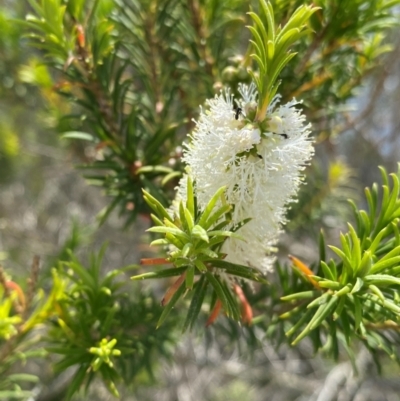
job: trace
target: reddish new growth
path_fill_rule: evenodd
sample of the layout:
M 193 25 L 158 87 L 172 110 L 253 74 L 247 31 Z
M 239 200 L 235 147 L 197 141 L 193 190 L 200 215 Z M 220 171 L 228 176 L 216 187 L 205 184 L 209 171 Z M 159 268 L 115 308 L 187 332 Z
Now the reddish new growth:
M 242 323 L 250 326 L 252 322 L 253 315 L 253 311 L 242 289 L 238 284 L 234 284 L 233 289 L 237 296 L 240 302 L 241 308 L 241 319 Z M 222 306 L 220 299 L 217 299 L 213 309 L 206 323 L 206 327 L 214 323 L 218 317 Z

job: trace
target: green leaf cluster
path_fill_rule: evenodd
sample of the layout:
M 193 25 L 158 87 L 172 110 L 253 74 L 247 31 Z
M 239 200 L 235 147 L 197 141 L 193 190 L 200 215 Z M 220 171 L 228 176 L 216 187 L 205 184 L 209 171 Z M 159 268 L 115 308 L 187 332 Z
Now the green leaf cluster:
M 13 313 L 12 309 L 13 305 L 13 297 L 15 297 L 15 292 L 9 297 L 4 297 L 4 291 L 2 287 L 0 287 L 0 340 L 8 340 L 17 333 L 16 325 L 21 322 L 21 317 Z
M 252 11 L 248 13 L 254 21 L 254 26 L 249 26 L 253 39 L 249 41 L 253 44 L 254 52 L 251 56 L 257 63 L 259 68 L 259 74 L 249 71 L 257 87 L 259 96 L 259 106 L 256 118 L 261 122 L 265 117 L 266 112 L 269 105 L 276 93 L 279 85 L 278 77 L 282 70 L 296 54 L 288 49 L 303 36 L 307 35 L 312 31 L 307 27 L 307 23 L 313 13 L 317 11 L 317 7 L 303 5 L 296 9 L 287 22 L 283 27 L 275 27 L 274 11 L 271 1 L 259 0 L 259 6 L 260 9 L 259 14 Z
M 83 387 L 86 391 L 95 378 L 100 378 L 113 396 L 118 396 L 117 384 L 123 381 L 127 385 L 132 384 L 134 377 L 140 372 L 147 372 L 151 379 L 156 359 L 161 355 L 168 358 L 171 346 L 175 341 L 170 325 L 154 333 L 157 316 L 161 309 L 150 295 L 137 291 L 133 295 L 122 289 L 126 284 L 123 276 L 125 271 L 136 267 L 131 265 L 121 269 L 115 269 L 104 275 L 101 274 L 101 266 L 106 247 L 104 245 L 98 254 L 92 254 L 89 267 L 83 266 L 74 255 L 70 254 L 69 261 L 60 264 L 59 270 L 68 284 L 64 298 L 57 304 L 57 315 L 51 322 L 46 338 L 48 352 L 59 355 L 60 359 L 54 364 L 54 369 L 57 374 L 73 366 L 77 368 L 71 380 L 66 396 L 67 400 Z
M 25 373 L 15 373 L 9 375 L 5 378 L 0 378 L 0 400 L 27 400 L 32 396 L 32 392 L 22 388 L 21 383 L 32 383 L 34 384 L 38 382 L 38 377 L 34 375 Z M 29 354 L 25 354 L 26 358 L 30 356 Z M 5 388 L 10 388 L 6 390 Z
M 180 155 L 181 138 L 192 128 L 193 109 L 214 93 L 213 86 L 226 66 L 242 24 L 245 5 L 242 1 L 209 1 L 186 4 L 183 0 L 129 0 L 69 1 L 65 4 L 59 0 L 31 0 L 33 12 L 25 23 L 32 44 L 42 50 L 44 60 L 56 70 L 54 89 L 73 106 L 71 112 L 60 111 L 62 121 L 60 125 L 66 134 L 62 138 L 86 140 L 85 146 L 93 154 L 79 166 L 90 184 L 100 186 L 112 200 L 100 217 L 101 223 L 116 209 L 127 217 L 127 224 L 133 223 L 137 215 L 150 212 L 140 192 L 143 187 L 167 205 L 181 172 Z M 192 91 L 194 81 L 198 90 Z
M 320 259 L 317 275 L 307 277 L 309 285 L 315 287 L 310 290 L 294 292 L 285 296 L 281 299 L 294 305 L 292 310 L 281 315 L 281 319 L 291 319 L 297 316 L 298 320 L 286 333 L 294 345 L 306 337 L 318 337 L 320 342 L 316 342 L 316 348 L 322 347 L 321 336 L 328 335 L 328 341 L 324 348 L 337 358 L 341 342 L 348 350 L 353 339 L 359 339 L 374 355 L 380 350 L 385 351 L 390 357 L 399 361 L 399 355 L 395 348 L 400 340 L 399 334 L 400 320 L 400 236 L 399 232 L 400 210 L 400 193 L 399 189 L 400 171 L 396 174 L 390 174 L 392 185 L 389 181 L 389 175 L 381 168 L 383 184 L 380 192 L 376 184 L 365 190 L 369 211 L 359 210 L 353 205 L 357 224 L 355 228 L 349 223 L 349 232 L 340 235 L 341 247 L 329 246 L 339 258 L 338 262 L 333 259 L 326 260 L 325 241 L 321 234 Z
M 64 18 L 66 10 L 66 5 L 64 5 L 62 0 L 43 0 L 39 2 L 34 0 L 30 0 L 29 3 L 36 14 L 27 14 L 25 25 L 33 31 L 29 36 L 34 42 L 36 46 L 49 53 L 51 53 L 53 58 L 62 64 L 68 57 L 74 46 L 74 38 L 66 36 L 64 28 Z
M 398 8 L 399 0 L 372 1 L 368 0 L 347 1 L 337 0 L 319 0 L 312 3 L 316 7 L 321 8 L 310 17 L 309 26 L 316 33 L 305 37 L 297 44 L 298 57 L 294 58 L 288 67 L 282 71 L 281 78 L 284 83 L 281 88 L 283 99 L 288 100 L 294 97 L 302 99 L 310 121 L 314 124 L 318 124 L 318 137 L 322 141 L 343 132 L 343 126 L 347 125 L 342 116 L 350 111 L 346 101 L 357 94 L 357 89 L 365 78 L 371 75 L 374 71 L 378 73 L 390 62 L 390 56 L 384 54 L 392 50 L 391 31 L 395 34 L 399 23 Z M 289 19 L 294 9 L 304 3 L 298 0 L 274 1 L 275 18 L 280 21 Z M 375 100 L 371 98 L 371 103 Z
M 38 291 L 35 295 L 28 293 L 26 297 L 18 285 L 18 291 L 5 291 L 3 287 L 3 277 L 0 286 L 0 400 L 18 399 L 25 400 L 33 395 L 28 389 L 33 384 L 38 382 L 39 378 L 35 375 L 24 373 L 17 373 L 20 366 L 29 359 L 44 358 L 47 354 L 44 349 L 39 347 L 40 336 L 36 335 L 36 330 L 42 328 L 49 318 L 54 315 L 57 303 L 63 295 L 65 288 L 62 281 L 53 270 L 53 288 L 47 297 L 43 291 Z M 34 277 L 31 277 L 31 283 L 34 284 Z
M 134 280 L 180 276 L 163 300 L 166 306 L 160 318 L 158 326 L 162 324 L 177 301 L 187 293 L 193 293 L 183 330 L 193 327 L 197 319 L 209 286 L 211 290 L 211 310 L 217 300 L 220 301 L 227 316 L 237 321 L 241 319 L 239 304 L 232 293 L 231 278 L 251 280 L 257 282 L 266 282 L 258 270 L 247 266 L 237 265 L 223 260 L 225 256 L 220 249 L 227 238 L 234 237 L 244 240 L 235 233 L 246 221 L 232 229 L 231 218 L 231 206 L 227 204 L 224 195 L 225 187 L 218 190 L 203 210 L 198 208 L 191 178 L 187 176 L 187 195 L 185 203 L 180 200 L 178 209 L 173 216 L 153 197 L 144 190 L 144 196 L 146 201 L 156 214 L 150 215 L 156 225 L 147 231 L 164 234 L 164 238 L 153 241 L 151 245 L 160 245 L 172 247 L 165 262 L 174 264 L 174 268 L 133 276 Z M 195 281 L 196 275 L 201 277 Z

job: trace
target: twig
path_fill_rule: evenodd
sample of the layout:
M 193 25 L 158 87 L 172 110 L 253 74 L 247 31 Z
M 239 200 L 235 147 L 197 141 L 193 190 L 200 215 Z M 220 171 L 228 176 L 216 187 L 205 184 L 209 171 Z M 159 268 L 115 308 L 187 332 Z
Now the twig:
M 9 287 L 7 285 L 7 281 L 3 267 L 0 264 L 0 285 L 3 287 L 5 296 L 6 297 L 8 298 L 11 295 Z
M 348 122 L 337 130 L 337 135 L 347 131 L 354 128 L 357 124 L 366 119 L 371 113 L 375 107 L 377 102 L 376 102 L 383 89 L 385 81 L 390 72 L 389 68 L 385 67 L 380 75 L 378 80 L 372 92 L 369 96 L 369 101 L 367 105 L 361 113 L 357 116 Z M 398 58 L 398 52 L 400 49 L 400 44 L 392 51 L 391 57 L 387 60 L 386 65 L 393 65 L 394 61 Z
M 27 312 L 28 314 L 33 299 L 36 285 L 40 268 L 40 258 L 38 255 L 34 255 L 31 267 L 31 275 L 28 279 L 28 286 L 26 298 L 26 307 L 24 313 L 26 319 Z
M 210 77 L 214 78 L 213 70 L 214 60 L 207 47 L 207 37 L 204 26 L 202 23 L 203 17 L 202 19 L 201 12 L 199 2 L 196 0 L 188 0 L 188 5 L 192 16 L 192 20 L 193 26 L 197 35 L 198 41 L 197 45 L 202 58 L 205 63 L 205 68 Z

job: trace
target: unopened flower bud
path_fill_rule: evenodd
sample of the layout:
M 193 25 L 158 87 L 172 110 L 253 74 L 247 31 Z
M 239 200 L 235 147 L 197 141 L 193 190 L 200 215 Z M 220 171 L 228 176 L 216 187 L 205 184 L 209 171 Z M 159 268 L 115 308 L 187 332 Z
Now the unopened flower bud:
M 268 130 L 277 134 L 282 134 L 283 132 L 283 123 L 282 119 L 278 116 L 272 116 L 268 123 Z
M 257 102 L 253 101 L 249 102 L 250 103 L 245 104 L 244 109 L 246 116 L 247 119 L 251 121 L 253 121 L 256 115 L 257 109 Z
M 229 60 L 232 64 L 236 66 L 240 66 L 240 65 L 243 61 L 243 56 L 239 54 L 238 54 L 236 55 L 235 55 L 229 58 Z
M 234 82 L 238 77 L 238 72 L 237 68 L 231 66 L 227 66 L 222 72 L 222 80 L 225 82 Z

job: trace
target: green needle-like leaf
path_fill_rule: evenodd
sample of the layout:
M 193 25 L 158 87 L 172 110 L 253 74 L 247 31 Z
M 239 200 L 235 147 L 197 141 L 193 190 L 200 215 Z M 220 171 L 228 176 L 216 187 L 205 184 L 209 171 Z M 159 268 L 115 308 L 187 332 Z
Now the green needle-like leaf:
M 200 279 L 196 284 L 196 288 L 195 288 L 193 296 L 186 318 L 185 322 L 182 329 L 182 332 L 186 331 L 190 327 L 191 330 L 193 328 L 198 316 L 201 309 L 202 304 L 203 304 L 209 282 L 205 279 L 205 275 L 202 275 Z
M 160 215 L 164 218 L 172 222 L 172 218 L 171 217 L 161 203 L 149 193 L 143 189 L 142 191 L 144 195 L 144 198 L 147 203 L 156 213 Z
M 364 284 L 364 281 L 359 277 L 357 277 L 356 282 L 353 287 L 351 291 L 351 294 L 354 294 L 360 291 Z
M 364 277 L 364 280 L 366 284 L 370 284 L 382 286 L 389 286 L 391 285 L 400 286 L 400 278 L 395 277 L 391 275 L 381 274 L 372 274 L 374 275 L 369 275 Z
M 203 227 L 207 226 L 207 221 L 213 210 L 217 202 L 225 191 L 226 187 L 221 187 L 214 195 L 208 203 L 201 215 L 199 220 L 198 223 L 199 226 Z
M 162 313 L 157 323 L 156 329 L 157 328 L 158 329 L 163 323 L 168 316 L 172 309 L 183 294 L 185 292 L 186 288 L 185 283 L 182 283 L 178 289 L 176 291 L 170 300 L 164 308 Z
M 306 327 L 297 337 L 292 343 L 292 345 L 296 345 L 312 331 L 316 328 L 326 319 L 328 315 L 332 313 L 336 303 L 340 299 L 336 296 L 332 296 L 328 302 L 320 305 L 313 317 Z
M 227 315 L 231 317 L 233 315 L 231 305 L 230 305 L 223 289 L 222 289 L 220 281 L 211 273 L 211 272 L 207 271 L 205 273 L 208 280 L 209 281 L 221 302 L 224 309 Z
M 209 241 L 209 236 L 206 230 L 204 229 L 199 225 L 195 225 L 192 230 L 191 233 L 191 237 L 197 239 L 202 240 L 208 243 Z
M 193 183 L 191 178 L 188 174 L 187 179 L 187 194 L 186 207 L 191 215 L 194 216 L 195 216 L 195 207 L 194 194 Z
M 311 291 L 305 291 L 281 297 L 280 299 L 283 301 L 287 302 L 299 300 L 304 299 L 314 298 L 320 292 L 309 290 Z
M 157 272 L 150 272 L 137 275 L 131 277 L 132 280 L 136 280 L 155 279 L 164 278 L 176 276 L 180 275 L 185 271 L 186 271 L 187 267 L 186 266 L 184 267 L 180 267 L 169 269 L 161 270 Z
M 186 271 L 186 278 L 185 276 L 186 288 L 188 289 L 192 289 L 194 280 L 195 268 L 194 266 L 189 266 L 187 270 Z
M 320 264 L 322 269 L 322 270 L 325 277 L 326 278 L 331 281 L 336 281 L 336 278 L 328 265 L 323 261 L 322 260 Z

